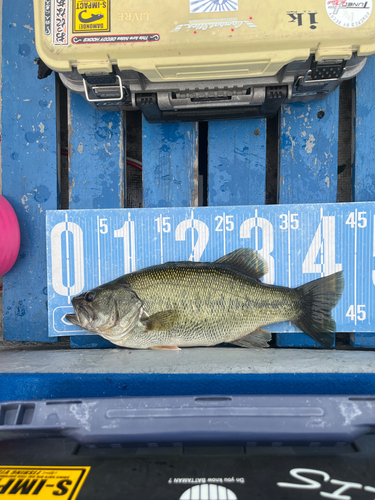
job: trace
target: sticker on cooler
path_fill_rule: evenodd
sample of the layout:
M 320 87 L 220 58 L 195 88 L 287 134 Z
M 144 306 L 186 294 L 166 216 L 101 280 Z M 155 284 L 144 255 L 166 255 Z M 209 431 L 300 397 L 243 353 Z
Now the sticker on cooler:
M 44 33 L 46 36 L 50 36 L 52 32 L 52 16 L 51 11 L 52 9 L 51 0 L 45 0 L 44 5 Z
M 203 13 L 214 12 L 237 11 L 238 9 L 238 0 L 190 0 L 190 13 Z
M 187 24 L 181 24 L 175 27 L 173 31 L 176 32 L 180 31 L 183 28 L 195 30 L 199 30 L 206 31 L 207 29 L 220 28 L 220 29 L 228 27 L 235 29 L 241 28 L 241 26 L 246 26 L 249 28 L 257 28 L 258 26 L 252 22 L 247 20 L 217 19 L 212 20 L 198 21 L 191 21 Z
M 110 32 L 110 0 L 103 0 L 87 2 L 76 0 L 73 1 L 73 33 L 92 32 Z
M 68 0 L 54 0 L 54 11 L 53 34 L 53 41 L 54 45 L 68 45 L 68 15 L 69 11 Z
M 180 500 L 189 500 L 193 499 L 202 500 L 208 499 L 213 500 L 219 500 L 223 499 L 228 500 L 237 500 L 237 497 L 233 491 L 225 487 L 219 485 L 213 484 L 204 484 L 202 485 L 197 485 L 187 490 L 180 496 Z
M 147 42 L 154 42 L 160 40 L 160 34 L 123 34 L 125 35 L 101 36 L 99 35 L 95 36 L 73 36 L 71 40 L 73 44 L 83 44 L 106 43 L 124 43 Z
M 0 468 L 0 493 L 3 498 L 17 498 L 30 496 L 37 500 L 46 500 L 58 498 L 62 498 L 66 500 L 75 500 L 90 470 L 90 467 L 78 467 L 74 466 L 66 467 L 33 467 L 22 466 L 10 467 L 4 466 Z
M 334 23 L 343 28 L 356 28 L 361 26 L 368 20 L 372 12 L 372 0 L 356 2 L 348 0 L 326 0 L 326 10 L 329 17 Z

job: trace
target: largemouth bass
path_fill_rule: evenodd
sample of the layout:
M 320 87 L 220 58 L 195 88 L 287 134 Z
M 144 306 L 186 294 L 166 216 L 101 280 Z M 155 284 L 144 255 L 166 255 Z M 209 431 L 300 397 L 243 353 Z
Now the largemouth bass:
M 331 347 L 336 326 L 330 313 L 341 298 L 344 286 L 343 271 L 316 280 L 295 288 L 290 288 L 265 284 L 259 281 L 268 271 L 266 262 L 251 249 L 239 249 L 211 263 L 174 262 L 153 266 L 126 275 L 74 297 L 72 303 L 75 313 L 66 315 L 67 320 L 89 332 L 98 334 L 117 345 L 130 348 L 176 349 L 188 346 L 211 346 L 225 342 L 251 347 L 259 346 L 267 347 L 270 334 L 259 327 L 283 321 L 291 321 L 300 329 L 325 347 Z

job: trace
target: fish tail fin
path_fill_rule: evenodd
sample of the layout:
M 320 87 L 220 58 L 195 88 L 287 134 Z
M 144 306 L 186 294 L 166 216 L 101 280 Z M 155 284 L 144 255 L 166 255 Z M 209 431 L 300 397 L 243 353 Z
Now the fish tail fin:
M 295 289 L 300 293 L 302 310 L 298 320 L 294 321 L 295 325 L 308 335 L 325 347 L 331 347 L 334 340 L 334 333 L 336 330 L 336 324 L 331 314 L 332 310 L 338 303 L 342 295 L 344 287 L 344 281 L 343 272 L 340 271 L 331 275 L 317 279 L 301 286 Z

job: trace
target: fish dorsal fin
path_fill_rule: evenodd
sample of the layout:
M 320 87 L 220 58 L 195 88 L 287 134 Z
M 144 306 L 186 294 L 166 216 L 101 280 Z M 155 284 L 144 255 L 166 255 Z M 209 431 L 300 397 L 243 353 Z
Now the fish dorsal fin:
M 172 310 L 165 311 L 161 311 L 156 313 L 152 315 L 147 318 L 140 320 L 145 326 L 147 331 L 165 331 L 171 329 L 179 319 L 179 312 Z
M 220 258 L 215 261 L 215 264 L 220 264 L 229 266 L 249 276 L 254 278 L 259 279 L 263 276 L 268 273 L 268 266 L 264 259 L 253 250 L 249 248 L 241 248 L 234 251 L 227 255 Z

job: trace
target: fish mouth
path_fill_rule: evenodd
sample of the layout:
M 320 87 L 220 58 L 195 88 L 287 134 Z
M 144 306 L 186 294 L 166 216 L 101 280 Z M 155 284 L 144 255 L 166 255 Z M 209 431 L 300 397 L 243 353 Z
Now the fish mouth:
M 91 307 L 84 303 L 72 303 L 74 309 L 74 313 L 68 314 L 65 315 L 65 319 L 74 325 L 83 328 L 85 323 L 90 323 L 94 318 L 94 312 Z
M 77 315 L 75 314 L 66 314 L 64 318 L 65 319 L 71 323 L 76 326 L 80 326 L 80 321 Z

